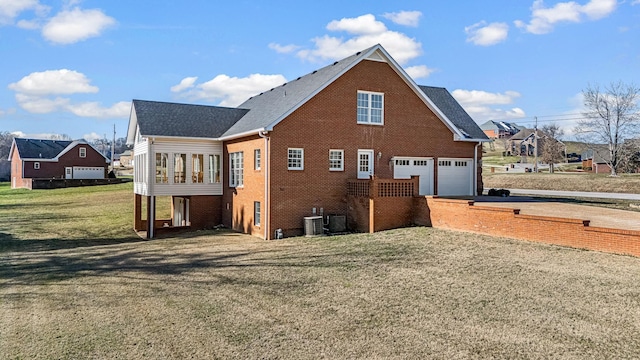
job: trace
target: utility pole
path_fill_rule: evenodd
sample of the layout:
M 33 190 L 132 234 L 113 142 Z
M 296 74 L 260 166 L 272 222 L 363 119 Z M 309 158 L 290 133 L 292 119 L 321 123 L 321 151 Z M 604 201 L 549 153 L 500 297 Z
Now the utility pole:
M 115 123 L 113 126 L 113 140 L 111 146 L 111 159 L 110 157 L 111 163 L 111 170 L 114 171 L 114 167 L 113 163 L 114 159 L 115 141 L 116 132 Z
M 534 172 L 538 173 L 538 120 L 536 115 L 535 117 L 534 140 L 534 167 Z

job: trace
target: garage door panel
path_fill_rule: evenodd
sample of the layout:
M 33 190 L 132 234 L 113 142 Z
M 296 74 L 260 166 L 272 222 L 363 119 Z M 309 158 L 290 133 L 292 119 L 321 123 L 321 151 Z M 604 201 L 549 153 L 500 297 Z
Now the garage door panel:
M 438 195 L 446 196 L 447 195 L 472 195 L 473 189 L 473 177 L 472 168 L 473 160 L 464 158 L 452 158 L 448 159 L 438 159 Z
M 409 179 L 413 176 L 419 176 L 419 195 L 433 195 L 433 182 L 434 176 L 433 172 L 434 168 L 434 163 L 432 158 L 396 158 L 394 162 L 394 179 Z

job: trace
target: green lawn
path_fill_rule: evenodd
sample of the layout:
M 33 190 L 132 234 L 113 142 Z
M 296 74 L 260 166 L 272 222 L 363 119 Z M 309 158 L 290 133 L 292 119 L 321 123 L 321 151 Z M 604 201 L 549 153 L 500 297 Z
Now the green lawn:
M 269 242 L 227 231 L 203 231 L 150 241 L 139 239 L 131 230 L 131 185 L 123 185 L 35 192 L 0 188 L 0 355 L 0 359 L 171 358 L 382 358 L 386 359 L 519 358 L 640 358 L 640 259 L 470 234 L 417 227 L 369 234 L 308 238 L 291 238 Z

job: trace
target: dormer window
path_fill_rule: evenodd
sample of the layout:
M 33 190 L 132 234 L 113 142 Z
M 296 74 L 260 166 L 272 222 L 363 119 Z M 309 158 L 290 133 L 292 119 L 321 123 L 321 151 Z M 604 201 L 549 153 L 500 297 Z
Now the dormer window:
M 357 123 L 362 124 L 383 125 L 384 121 L 383 117 L 384 113 L 384 94 L 380 93 L 364 91 L 358 91 L 357 96 Z

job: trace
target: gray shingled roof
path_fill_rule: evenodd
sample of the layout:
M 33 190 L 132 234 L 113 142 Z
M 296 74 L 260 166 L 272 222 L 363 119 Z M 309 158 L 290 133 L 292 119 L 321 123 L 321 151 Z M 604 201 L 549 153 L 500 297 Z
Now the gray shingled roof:
M 72 143 L 72 141 L 35 139 L 19 138 L 14 139 L 19 156 L 23 159 L 52 159 L 59 155 L 64 149 Z
M 479 140 L 488 138 L 478 125 L 468 114 L 462 107 L 445 88 L 438 87 L 424 86 L 420 85 L 419 87 L 424 93 L 461 132 L 469 139 L 475 139 Z
M 331 80 L 338 76 L 343 71 L 356 63 L 370 51 L 374 46 L 320 69 L 255 96 L 242 103 L 239 108 L 252 110 L 227 131 L 223 136 L 231 136 L 259 129 L 267 128 L 268 126 L 281 119 L 300 104 L 329 84 Z
M 147 136 L 159 136 L 205 138 L 217 138 L 223 135 L 226 131 L 250 110 L 245 109 L 200 105 L 184 104 L 139 100 L 132 100 L 139 128 L 142 135 Z

